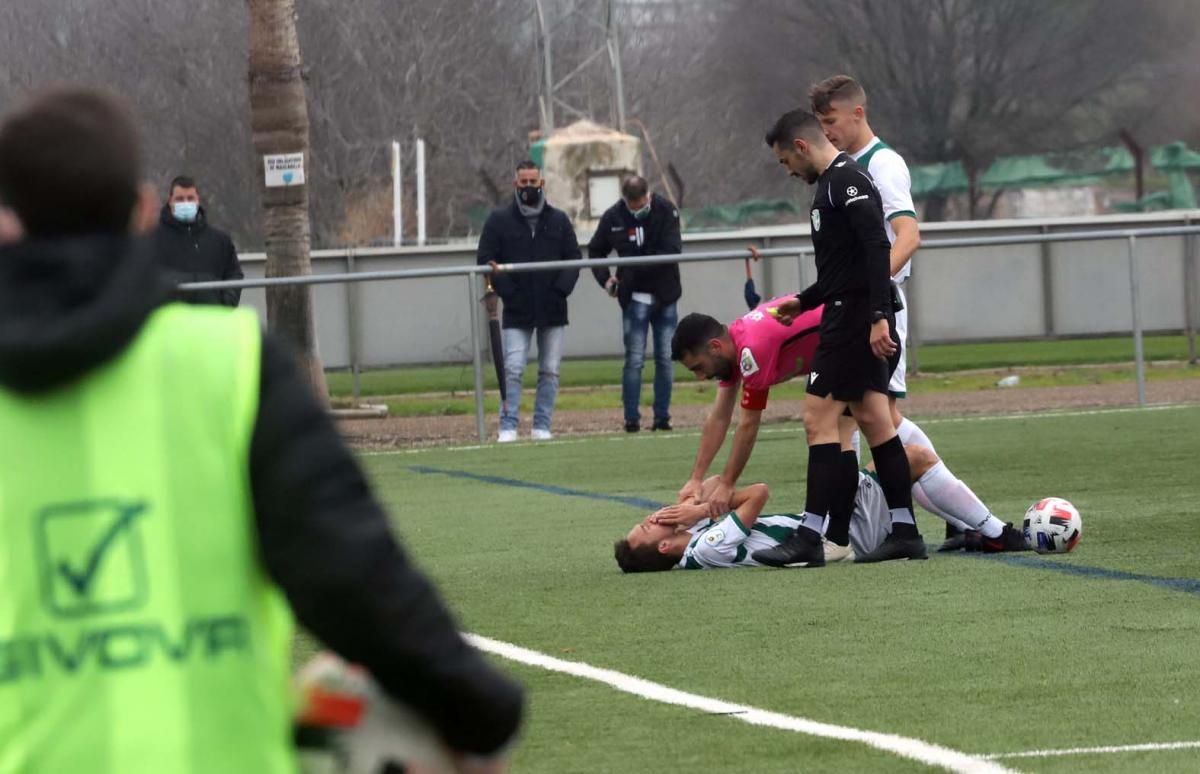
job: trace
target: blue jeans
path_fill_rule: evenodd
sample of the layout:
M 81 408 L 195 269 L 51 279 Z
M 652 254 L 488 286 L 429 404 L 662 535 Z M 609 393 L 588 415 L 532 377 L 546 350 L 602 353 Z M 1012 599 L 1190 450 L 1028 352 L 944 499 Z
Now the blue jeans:
M 506 389 L 506 399 L 501 409 L 500 430 L 518 430 L 523 374 L 532 342 L 536 331 L 538 354 L 538 374 L 533 423 L 533 428 L 549 431 L 559 386 L 559 371 L 565 335 L 565 326 L 535 328 L 505 328 L 502 332 Z
M 623 327 L 625 354 L 622 384 L 622 394 L 625 423 L 632 424 L 640 422 L 639 408 L 642 380 L 642 371 L 645 360 L 648 328 L 653 327 L 655 372 L 653 413 L 655 423 L 667 422 L 670 418 L 669 411 L 673 380 L 673 365 L 671 359 L 671 342 L 678 321 L 676 304 L 662 306 L 657 303 L 649 305 L 631 301 L 623 311 Z

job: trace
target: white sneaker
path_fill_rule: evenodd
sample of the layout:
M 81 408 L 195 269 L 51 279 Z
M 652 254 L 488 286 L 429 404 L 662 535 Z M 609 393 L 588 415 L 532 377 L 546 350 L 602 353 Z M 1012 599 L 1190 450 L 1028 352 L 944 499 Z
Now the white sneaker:
M 517 441 L 518 435 L 516 430 L 499 430 L 497 441 L 500 443 L 509 443 Z
M 552 433 L 548 430 L 534 428 L 531 433 L 531 439 L 536 441 L 551 440 L 553 437 Z
M 825 560 L 827 564 L 841 562 L 853 562 L 856 556 L 852 547 L 848 545 L 844 547 L 825 539 L 823 540 Z

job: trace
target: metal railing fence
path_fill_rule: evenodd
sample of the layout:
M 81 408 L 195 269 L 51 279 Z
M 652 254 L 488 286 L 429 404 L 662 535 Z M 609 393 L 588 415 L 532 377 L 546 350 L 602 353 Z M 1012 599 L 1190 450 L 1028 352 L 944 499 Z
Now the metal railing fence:
M 1185 326 L 1192 363 L 1196 358 L 1194 303 L 1195 245 L 1200 226 L 1190 226 L 1078 231 L 1000 236 L 929 239 L 922 241 L 920 251 L 953 248 L 1056 243 L 1063 242 L 1122 239 L 1126 241 L 1138 406 L 1146 405 L 1145 368 L 1140 292 L 1138 239 L 1183 235 L 1190 242 L 1184 263 L 1185 281 Z M 484 404 L 484 368 L 479 300 L 481 293 L 479 277 L 493 272 L 490 266 L 464 265 L 460 266 L 344 273 L 181 284 L 178 289 L 185 292 L 229 288 L 266 288 L 285 285 L 355 284 L 365 282 L 392 281 L 463 276 L 466 281 L 474 375 L 474 395 L 476 428 L 480 441 L 486 440 Z M 748 249 L 738 249 L 636 257 L 498 264 L 497 270 L 516 273 L 544 270 L 653 265 L 668 263 L 694 263 L 745 259 L 750 254 Z M 809 244 L 795 247 L 757 249 L 762 259 L 794 258 L 801 264 L 814 250 Z M 355 305 L 347 304 L 352 356 L 351 369 L 356 400 L 359 393 L 359 367 L 355 353 Z M 910 358 L 915 355 L 919 346 L 914 331 L 910 329 Z M 348 267 L 353 269 L 354 251 L 349 249 L 346 253 Z M 389 251 L 376 249 L 371 254 L 387 255 Z

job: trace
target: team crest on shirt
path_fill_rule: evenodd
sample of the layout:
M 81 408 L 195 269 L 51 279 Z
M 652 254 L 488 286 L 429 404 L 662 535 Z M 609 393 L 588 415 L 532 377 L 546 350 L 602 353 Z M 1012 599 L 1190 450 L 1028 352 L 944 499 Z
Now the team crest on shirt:
M 744 347 L 741 352 L 740 357 L 740 370 L 743 377 L 748 377 L 756 373 L 760 370 L 758 365 L 751 351 L 748 347 Z
M 819 231 L 821 222 L 820 213 L 819 209 L 813 209 L 811 212 L 811 220 L 814 231 Z
M 712 528 L 704 533 L 704 542 L 710 546 L 715 546 L 723 542 L 724 538 L 723 531 L 719 528 Z

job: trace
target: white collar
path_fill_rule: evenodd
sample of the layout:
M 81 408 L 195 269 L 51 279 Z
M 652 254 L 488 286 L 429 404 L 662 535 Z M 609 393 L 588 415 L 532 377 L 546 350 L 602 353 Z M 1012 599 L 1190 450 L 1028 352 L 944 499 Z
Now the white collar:
M 873 135 L 870 141 L 862 148 L 857 152 L 853 154 L 849 154 L 853 160 L 857 161 L 873 147 L 881 142 L 879 137 Z

